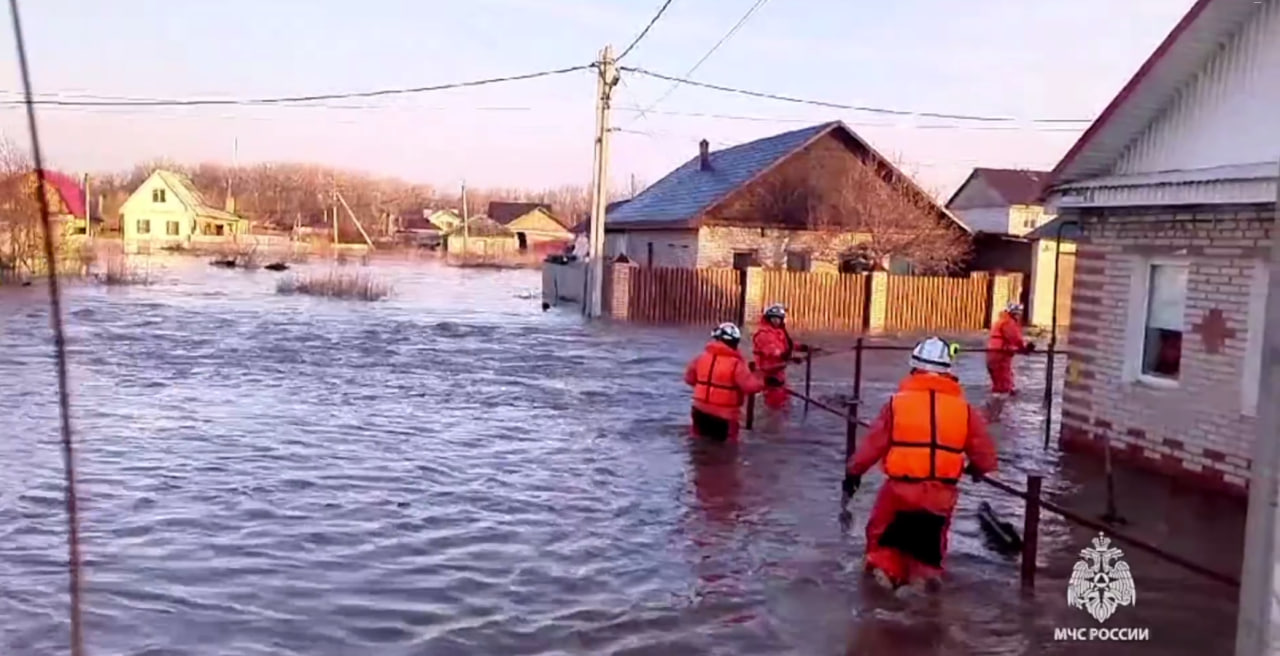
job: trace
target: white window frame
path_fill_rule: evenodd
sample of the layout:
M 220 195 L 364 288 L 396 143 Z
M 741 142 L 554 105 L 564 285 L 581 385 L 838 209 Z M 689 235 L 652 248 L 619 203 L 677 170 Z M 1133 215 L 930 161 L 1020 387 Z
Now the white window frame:
M 1241 388 L 1242 414 L 1251 417 L 1257 416 L 1261 379 L 1261 365 L 1266 302 L 1268 297 L 1269 275 L 1267 264 L 1263 261 L 1255 261 L 1249 296 L 1247 327 L 1247 335 L 1242 372 Z
M 1179 379 L 1171 379 L 1142 373 L 1142 362 L 1144 354 L 1145 330 L 1149 300 L 1151 271 L 1154 266 L 1188 266 L 1188 295 L 1190 291 L 1191 278 L 1190 271 L 1192 264 L 1190 258 L 1180 257 L 1146 257 L 1134 259 L 1134 268 L 1131 275 L 1124 357 L 1124 381 L 1159 389 L 1176 389 L 1180 387 L 1181 379 L 1181 366 Z M 1187 331 L 1186 322 L 1186 314 L 1184 310 L 1184 336 Z

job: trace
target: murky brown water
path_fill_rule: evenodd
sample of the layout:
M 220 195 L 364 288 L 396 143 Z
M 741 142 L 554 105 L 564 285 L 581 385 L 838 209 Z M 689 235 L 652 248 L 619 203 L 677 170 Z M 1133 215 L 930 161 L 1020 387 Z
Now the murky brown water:
M 80 438 L 89 643 L 93 654 L 380 654 L 904 654 L 1225 654 L 1233 644 L 1235 592 L 1127 549 L 1138 591 L 1138 605 L 1120 610 L 1106 625 L 1150 629 L 1148 644 L 1054 643 L 1053 627 L 1097 625 L 1081 611 L 1066 608 L 1066 576 L 1092 534 L 1046 517 L 1037 594 L 1019 594 L 1016 563 L 986 549 L 972 513 L 983 498 L 1020 523 L 1020 506 L 993 489 L 968 485 L 954 526 L 949 586 L 933 598 L 893 598 L 865 588 L 860 577 L 861 525 L 843 535 L 836 520 L 843 432 L 839 422 L 818 412 L 762 422 L 735 452 L 692 450 L 686 437 L 687 393 L 679 375 L 707 331 L 583 325 L 575 313 L 539 311 L 537 272 L 458 271 L 424 265 L 380 268 L 397 283 L 396 299 L 373 305 L 274 295 L 275 274 L 226 271 L 179 259 L 149 288 L 76 287 L 68 292 L 75 421 Z M 67 641 L 63 518 L 54 380 L 43 288 L 0 289 L 0 528 L 0 654 L 65 653 Z M 1237 571 L 1242 513 L 1236 506 L 1176 492 L 1158 479 L 1128 475 L 1120 480 L 1121 509 L 1139 533 L 1227 571 Z M 1040 453 L 1042 367 L 1037 360 L 1019 366 L 1027 396 L 1006 406 L 998 429 L 1006 480 L 1040 469 L 1059 501 L 1095 514 L 1103 509 L 1095 464 Z M 839 355 L 817 361 L 814 392 L 821 398 L 847 393 L 853 359 Z M 902 373 L 903 353 L 880 353 L 868 358 L 866 391 L 878 402 Z M 963 359 L 962 377 L 977 393 L 985 382 L 979 355 Z M 864 518 L 879 481 L 873 477 L 855 502 L 855 518 Z

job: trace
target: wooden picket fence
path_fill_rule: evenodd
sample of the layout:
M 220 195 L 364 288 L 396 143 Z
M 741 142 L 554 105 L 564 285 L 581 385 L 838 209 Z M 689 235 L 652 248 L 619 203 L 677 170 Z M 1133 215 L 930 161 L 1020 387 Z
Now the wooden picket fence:
M 908 332 L 933 330 L 948 331 L 980 331 L 990 323 L 990 286 L 988 277 L 982 276 L 961 278 L 955 277 L 927 277 L 891 275 L 888 279 L 884 328 L 888 332 Z
M 779 270 L 763 270 L 762 291 L 765 304 L 782 303 L 788 310 L 788 323 L 795 330 L 805 332 L 838 333 L 860 332 L 867 328 L 870 293 L 870 276 L 865 274 L 814 273 Z
M 750 323 L 759 317 L 743 315 L 745 310 L 756 314 L 772 303 L 782 303 L 788 308 L 788 322 L 795 330 L 808 333 L 917 332 L 929 331 L 950 332 L 980 331 L 989 326 L 995 299 L 1017 298 L 1021 291 L 1021 276 L 980 274 L 967 277 L 923 277 L 886 274 L 843 274 L 755 269 L 747 271 L 725 268 L 656 268 L 612 263 L 607 269 L 604 302 L 610 317 L 646 323 L 712 325 L 725 321 Z
M 743 307 L 743 272 L 731 269 L 634 268 L 630 272 L 628 314 L 631 320 L 653 323 L 696 324 L 714 325 L 726 321 L 740 321 Z

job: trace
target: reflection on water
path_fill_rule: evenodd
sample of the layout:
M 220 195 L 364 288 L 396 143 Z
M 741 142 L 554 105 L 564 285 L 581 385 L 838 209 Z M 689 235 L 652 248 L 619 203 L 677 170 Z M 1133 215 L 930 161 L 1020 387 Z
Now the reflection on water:
M 862 583 L 862 525 L 879 481 L 873 474 L 853 504 L 855 525 L 844 535 L 837 522 L 843 427 L 817 412 L 763 421 L 738 447 L 690 445 L 682 367 L 703 343 L 707 331 L 582 324 L 574 312 L 540 312 L 535 272 L 488 272 L 419 265 L 382 267 L 398 288 L 394 299 L 371 305 L 274 295 L 275 273 L 218 270 L 194 261 L 171 260 L 149 288 L 75 287 L 68 291 L 74 418 L 81 444 L 88 642 L 95 654 L 821 654 L 1228 653 L 1234 628 L 1234 594 L 1127 549 L 1138 587 L 1138 606 L 1120 611 L 1110 624 L 1151 628 L 1152 642 L 1144 645 L 1054 644 L 1052 628 L 1094 621 L 1065 605 L 1065 577 L 1092 534 L 1046 518 L 1037 594 L 1019 593 L 1016 562 L 987 551 L 973 514 L 983 498 L 1018 524 L 1020 506 L 994 490 L 967 485 L 954 526 L 948 588 L 935 597 L 893 597 Z M 65 555 L 55 390 L 43 288 L 0 290 L 0 458 L 0 653 L 53 654 L 66 648 Z M 1138 530 L 1221 569 L 1238 568 L 1239 512 L 1223 504 L 1169 492 L 1160 482 L 1131 475 L 1121 481 L 1122 507 Z M 1019 363 L 1026 395 L 1007 403 L 997 427 L 1005 478 L 1040 469 L 1050 492 L 1069 504 L 1101 511 L 1094 464 L 1041 455 L 1040 363 Z M 902 372 L 904 354 L 877 353 L 867 358 L 867 395 L 880 403 Z M 837 355 L 815 363 L 816 396 L 847 393 L 851 360 Z M 977 358 L 962 358 L 962 379 L 979 387 L 984 378 Z M 1216 553 L 1196 540 L 1218 536 Z

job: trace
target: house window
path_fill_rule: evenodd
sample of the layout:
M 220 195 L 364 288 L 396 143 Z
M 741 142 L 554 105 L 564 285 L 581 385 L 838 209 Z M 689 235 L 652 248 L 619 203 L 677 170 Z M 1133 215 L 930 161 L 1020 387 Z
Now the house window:
M 734 269 L 743 270 L 752 267 L 759 267 L 757 251 L 752 250 L 750 251 L 734 251 L 733 256 L 732 265 Z
M 786 266 L 787 270 L 792 271 L 808 272 L 811 268 L 811 257 L 809 253 L 800 251 L 791 251 L 786 254 Z
M 1179 377 L 1184 328 L 1189 266 L 1185 264 L 1163 263 L 1152 263 L 1148 269 L 1147 288 L 1142 338 L 1141 375 L 1166 380 L 1175 380 Z
M 168 221 L 166 224 L 166 234 L 170 236 L 178 236 L 180 233 L 180 227 L 179 222 L 175 221 Z
M 137 233 L 143 235 L 150 234 L 150 219 L 141 219 L 136 222 Z
M 1247 325 L 1247 339 L 1242 376 L 1242 413 L 1248 416 L 1256 417 L 1261 381 L 1261 365 L 1263 346 L 1263 331 L 1265 323 L 1265 312 L 1268 294 L 1268 268 L 1264 262 L 1259 261 L 1255 264 L 1252 285 L 1250 291 Z
M 153 189 L 152 194 L 152 199 L 154 203 L 166 203 L 166 190 L 162 188 L 158 189 Z
M 872 258 L 866 253 L 862 251 L 853 251 L 844 253 L 840 256 L 839 267 L 840 274 L 859 274 L 872 272 L 875 268 L 872 262 Z

